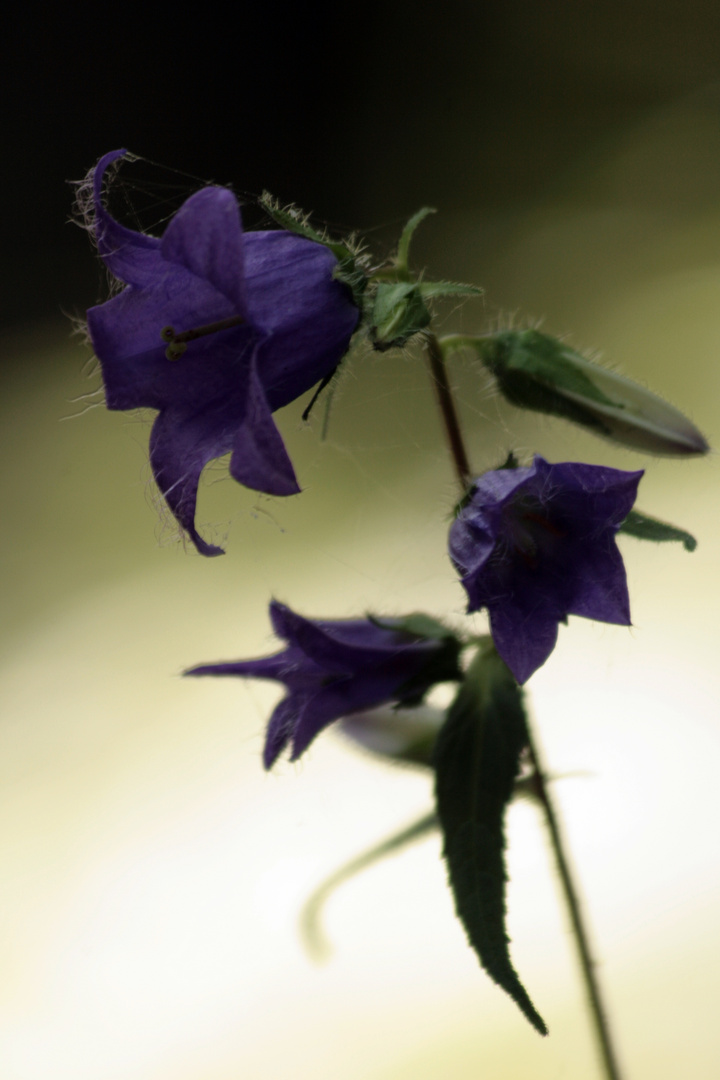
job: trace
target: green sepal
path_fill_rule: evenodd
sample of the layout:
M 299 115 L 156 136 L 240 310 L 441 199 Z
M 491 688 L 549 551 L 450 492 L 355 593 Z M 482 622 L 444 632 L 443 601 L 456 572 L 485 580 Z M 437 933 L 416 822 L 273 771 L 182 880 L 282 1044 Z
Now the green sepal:
M 259 199 L 259 203 L 272 219 L 285 230 L 328 247 L 339 260 L 353 255 L 345 243 L 332 241 L 312 227 L 309 222 L 309 216 L 295 206 L 281 207 L 278 201 L 268 192 L 263 192 Z
M 367 284 L 367 276 L 356 252 L 346 243 L 331 240 L 328 236 L 312 227 L 309 222 L 309 216 L 295 206 L 281 207 L 278 201 L 265 191 L 260 197 L 259 202 L 265 211 L 281 228 L 326 247 L 334 254 L 338 261 L 333 273 L 334 278 L 347 286 L 351 291 L 356 304 L 362 311 L 363 305 L 363 297 Z
M 436 742 L 435 759 L 437 808 L 444 837 L 444 852 L 457 913 L 481 964 L 492 979 L 508 993 L 538 1032 L 547 1035 L 547 1029 L 516 973 L 509 957 L 505 897 L 506 883 L 504 817 L 520 767 L 520 756 L 527 743 L 527 730 L 521 690 L 497 653 L 490 648 L 479 650 L 468 671 Z
M 375 349 L 381 351 L 404 345 L 413 335 L 426 328 L 431 320 L 431 314 L 423 300 L 418 284 L 405 281 L 391 283 L 383 282 L 377 283 L 375 299 L 371 316 L 371 336 Z
M 444 281 L 434 282 L 430 282 L 422 280 L 418 284 L 418 288 L 421 295 L 424 299 L 429 299 L 456 296 L 479 296 L 483 294 L 483 290 L 479 287 L 462 283 L 448 282 Z
M 370 319 L 371 325 L 371 335 L 375 348 L 380 351 L 402 346 L 415 334 L 423 330 L 430 324 L 431 314 L 424 300 L 449 296 L 477 296 L 483 291 L 473 286 L 458 283 L 399 280 L 394 282 L 382 281 L 377 283 L 374 303 Z
M 632 509 L 617 531 L 642 539 L 657 542 L 669 542 L 676 541 L 682 543 L 686 551 L 693 552 L 697 546 L 697 541 L 694 536 L 686 531 Z
M 417 228 L 428 216 L 437 212 L 435 208 L 423 207 L 412 216 L 405 226 L 400 237 L 395 261 L 398 277 L 405 278 L 408 274 L 410 242 Z

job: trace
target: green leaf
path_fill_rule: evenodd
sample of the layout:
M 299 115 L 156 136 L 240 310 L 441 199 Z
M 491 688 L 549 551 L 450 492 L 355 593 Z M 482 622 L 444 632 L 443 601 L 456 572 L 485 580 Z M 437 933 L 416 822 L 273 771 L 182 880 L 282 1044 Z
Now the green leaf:
M 697 541 L 690 533 L 632 509 L 617 531 L 642 539 L 657 542 L 666 542 L 677 541 L 682 543 L 686 551 L 691 552 L 697 548 Z
M 511 799 L 521 755 L 528 739 L 521 691 L 504 663 L 492 649 L 480 650 L 474 659 L 437 739 L 435 756 L 437 808 L 444 836 L 444 851 L 457 913 L 481 964 L 492 979 L 508 993 L 538 1032 L 547 1035 L 547 1029 L 511 964 L 508 948 L 509 939 L 505 927 L 505 888 L 506 884 L 504 818 L 506 808 Z

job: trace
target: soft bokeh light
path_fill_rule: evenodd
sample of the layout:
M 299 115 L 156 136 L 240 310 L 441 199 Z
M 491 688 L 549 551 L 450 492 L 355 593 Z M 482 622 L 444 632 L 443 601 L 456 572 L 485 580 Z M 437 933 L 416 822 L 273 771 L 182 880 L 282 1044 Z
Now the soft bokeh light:
M 337 950 L 325 967 L 313 967 L 303 950 L 296 922 L 302 903 L 325 874 L 431 807 L 431 780 L 421 772 L 378 764 L 330 733 L 299 763 L 264 774 L 259 761 L 264 723 L 278 691 L 261 683 L 180 679 L 185 665 L 264 653 L 270 646 L 266 607 L 273 594 L 307 615 L 341 617 L 371 610 L 394 614 L 419 608 L 461 620 L 464 600 L 444 551 L 453 483 L 422 362 L 409 356 L 359 356 L 343 382 L 325 445 L 291 407 L 281 419 L 305 491 L 299 499 L 266 501 L 225 480 L 202 487 L 199 517 L 229 549 L 224 559 L 205 561 L 174 544 L 171 526 L 156 525 L 144 454 L 149 424 L 127 417 L 69 401 L 99 385 L 61 327 L 4 344 L 17 361 L 0 405 L 4 446 L 2 553 L 6 610 L 0 671 L 0 863 L 3 867 L 0 1008 L 0 1076 L 9 1080 L 228 1080 L 242 1075 L 258 1080 L 382 1080 L 599 1076 L 569 934 L 541 824 L 533 807 L 519 801 L 509 813 L 510 925 L 514 962 L 552 1032 L 541 1041 L 479 968 L 454 917 L 437 835 L 346 884 L 327 904 L 327 931 Z M 554 654 L 528 687 L 584 895 L 627 1077 L 711 1079 L 720 1046 L 714 1017 L 720 984 L 717 774 L 720 765 L 717 463 L 649 460 L 535 416 L 521 416 L 488 394 L 481 371 L 459 362 L 453 370 L 477 468 L 491 467 L 511 448 L 646 470 L 638 506 L 696 534 L 697 552 L 623 539 L 635 626 L 630 631 L 571 618 Z M 451 324 L 475 329 L 511 306 L 583 346 L 602 346 L 606 357 L 683 408 L 717 445 L 720 332 L 720 201 L 651 207 L 638 197 L 662 161 L 684 191 L 688 145 L 712 176 L 720 166 L 717 144 L 684 138 L 704 121 L 691 102 L 646 122 L 614 148 L 596 148 L 555 202 L 519 209 L 512 226 L 498 221 L 495 241 L 479 244 L 489 218 L 434 220 L 421 248 L 440 273 L 486 284 L 487 302 L 450 315 Z

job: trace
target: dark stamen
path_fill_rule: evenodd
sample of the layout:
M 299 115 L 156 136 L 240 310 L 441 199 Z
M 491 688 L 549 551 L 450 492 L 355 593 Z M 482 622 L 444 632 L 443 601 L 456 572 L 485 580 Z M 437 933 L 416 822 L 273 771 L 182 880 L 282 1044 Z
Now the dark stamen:
M 243 324 L 245 320 L 242 316 L 233 316 L 223 320 L 177 333 L 172 326 L 167 326 L 161 330 L 161 339 L 169 344 L 166 353 L 167 358 L 173 360 L 177 359 L 186 351 L 187 343 L 196 339 Z
M 307 422 L 311 412 L 321 393 L 332 380 L 338 368 L 336 368 L 323 378 L 316 390 L 309 404 L 302 414 L 302 421 Z

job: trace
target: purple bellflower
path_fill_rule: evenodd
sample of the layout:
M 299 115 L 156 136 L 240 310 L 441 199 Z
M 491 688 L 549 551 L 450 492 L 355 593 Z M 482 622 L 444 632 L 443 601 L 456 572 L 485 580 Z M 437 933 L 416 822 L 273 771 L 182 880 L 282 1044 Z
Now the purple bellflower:
M 87 313 L 89 335 L 102 369 L 107 407 L 114 410 L 148 407 L 158 410 L 150 438 L 150 461 L 157 484 L 176 519 L 203 555 L 221 554 L 223 550 L 202 540 L 194 525 L 199 474 L 209 461 L 231 452 L 230 475 L 245 486 L 273 495 L 290 495 L 300 491 L 295 474 L 272 414 L 333 372 L 346 351 L 360 315 L 348 289 L 332 277 L 338 261 L 326 246 L 281 230 L 244 233 L 238 203 L 230 189 L 208 185 L 188 198 L 170 221 L 161 239 L 123 227 L 110 215 L 103 202 L 103 179 L 109 167 L 127 152 L 121 149 L 104 155 L 88 178 L 90 227 L 106 268 L 127 287 Z
M 460 647 L 455 637 L 431 638 L 392 628 L 393 623 L 401 624 L 402 620 L 383 620 L 382 626 L 368 618 L 359 620 L 308 620 L 277 601 L 271 601 L 270 616 L 275 635 L 288 643 L 283 651 L 260 659 L 203 665 L 185 671 L 186 675 L 221 675 L 244 676 L 277 681 L 284 684 L 288 692 L 275 709 L 268 725 L 263 758 L 265 766 L 269 770 L 288 743 L 292 742 L 291 761 L 299 758 L 319 732 L 338 719 L 391 703 L 402 705 L 417 704 L 434 683 L 462 678 L 458 663 Z
M 497 650 L 519 683 L 524 683 L 546 660 L 556 644 L 559 623 L 572 614 L 618 625 L 631 625 L 625 569 L 614 537 L 632 508 L 643 471 L 628 472 L 606 467 L 575 463 L 550 464 L 538 455 L 531 466 L 491 471 L 475 480 L 467 502 L 450 528 L 449 552 L 468 596 L 468 613 L 488 609 L 491 633 Z

